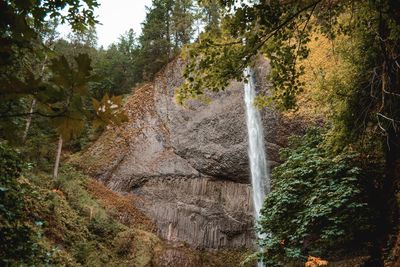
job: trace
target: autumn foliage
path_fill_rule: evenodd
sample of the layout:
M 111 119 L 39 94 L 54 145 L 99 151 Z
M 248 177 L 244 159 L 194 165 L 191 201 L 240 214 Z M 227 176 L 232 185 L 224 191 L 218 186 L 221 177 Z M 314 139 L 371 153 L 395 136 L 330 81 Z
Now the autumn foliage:
M 305 267 L 313 267 L 326 266 L 328 265 L 328 261 L 322 259 L 317 257 L 309 256 L 307 262 L 305 263 Z

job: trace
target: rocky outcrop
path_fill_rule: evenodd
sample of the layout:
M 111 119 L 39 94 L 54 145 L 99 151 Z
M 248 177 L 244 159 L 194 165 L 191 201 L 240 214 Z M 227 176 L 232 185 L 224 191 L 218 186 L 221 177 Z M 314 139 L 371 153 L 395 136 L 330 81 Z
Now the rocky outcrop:
M 168 241 L 184 241 L 195 247 L 217 248 L 226 247 L 252 247 L 254 243 L 254 234 L 252 228 L 252 202 L 250 198 L 251 190 L 249 184 L 243 184 L 205 178 L 188 179 L 184 178 L 165 178 L 163 179 L 153 179 L 134 191 L 134 193 L 144 196 L 143 209 L 147 211 L 149 216 L 154 219 L 157 225 L 159 236 Z
M 226 91 L 208 95 L 210 102 L 206 103 L 196 100 L 189 100 L 186 107 L 178 106 L 174 100 L 174 91 L 183 81 L 181 76 L 182 60 L 175 60 L 159 73 L 154 82 L 140 87 L 127 99 L 126 108 L 129 118 L 129 122 L 119 127 L 110 128 L 82 155 L 75 161 L 92 175 L 101 180 L 110 188 L 117 191 L 128 191 L 141 195 L 144 200 L 141 209 L 154 220 L 161 238 L 172 241 L 184 241 L 193 246 L 201 248 L 224 248 L 253 247 L 254 241 L 251 193 L 247 152 L 247 137 L 243 96 L 243 83 L 233 82 Z M 279 162 L 278 151 L 286 142 L 287 137 L 294 126 L 291 122 L 285 122 L 277 111 L 265 109 L 263 115 L 269 163 L 273 166 Z M 257 65 L 257 73 L 266 73 L 268 65 L 265 61 Z M 266 81 L 259 76 L 259 88 L 264 90 L 267 86 Z

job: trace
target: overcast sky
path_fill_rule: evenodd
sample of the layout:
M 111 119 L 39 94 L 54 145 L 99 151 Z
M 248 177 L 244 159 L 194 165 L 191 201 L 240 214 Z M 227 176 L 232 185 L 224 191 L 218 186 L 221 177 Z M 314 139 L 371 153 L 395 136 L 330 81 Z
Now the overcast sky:
M 102 46 L 106 47 L 117 40 L 119 36 L 127 31 L 131 28 L 139 35 L 141 28 L 141 24 L 145 17 L 145 6 L 151 6 L 151 0 L 97 0 L 100 5 L 95 11 L 96 16 L 97 14 L 97 20 L 102 24 L 96 26 L 98 39 L 98 46 Z M 65 35 L 70 31 L 68 26 L 62 25 L 60 28 L 60 32 Z

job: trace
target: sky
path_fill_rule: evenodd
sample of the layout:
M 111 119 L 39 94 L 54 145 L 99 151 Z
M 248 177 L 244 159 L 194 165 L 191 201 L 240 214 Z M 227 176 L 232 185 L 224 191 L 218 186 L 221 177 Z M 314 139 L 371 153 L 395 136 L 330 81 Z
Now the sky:
M 118 40 L 118 37 L 123 34 L 131 28 L 132 28 L 138 36 L 141 31 L 141 23 L 144 21 L 146 13 L 145 6 L 151 6 L 151 0 L 97 0 L 100 6 L 94 10 L 98 20 L 101 24 L 97 25 L 96 27 L 98 39 L 98 47 L 102 46 L 106 48 L 112 43 Z M 64 37 L 71 31 L 68 25 L 62 25 L 60 28 L 60 32 Z

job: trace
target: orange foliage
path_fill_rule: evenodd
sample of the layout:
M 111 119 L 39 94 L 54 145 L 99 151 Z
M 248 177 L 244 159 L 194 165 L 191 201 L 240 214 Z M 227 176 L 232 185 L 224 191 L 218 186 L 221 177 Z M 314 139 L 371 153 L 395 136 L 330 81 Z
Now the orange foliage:
M 64 197 L 64 194 L 61 190 L 57 189 L 52 189 L 51 191 L 57 194 L 62 197 Z
M 87 190 L 97 199 L 98 199 L 103 206 L 110 215 L 115 219 L 121 223 L 128 226 L 140 227 L 144 230 L 150 231 L 154 231 L 155 227 L 152 221 L 141 211 L 133 204 L 136 202 L 141 201 L 140 198 L 131 194 L 122 195 L 115 192 L 111 190 L 106 187 L 101 183 L 91 178 L 87 186 Z
M 308 259 L 309 260 L 305 263 L 305 267 L 313 267 L 326 266 L 328 265 L 328 261 L 324 260 L 321 259 L 321 258 L 309 256 Z

